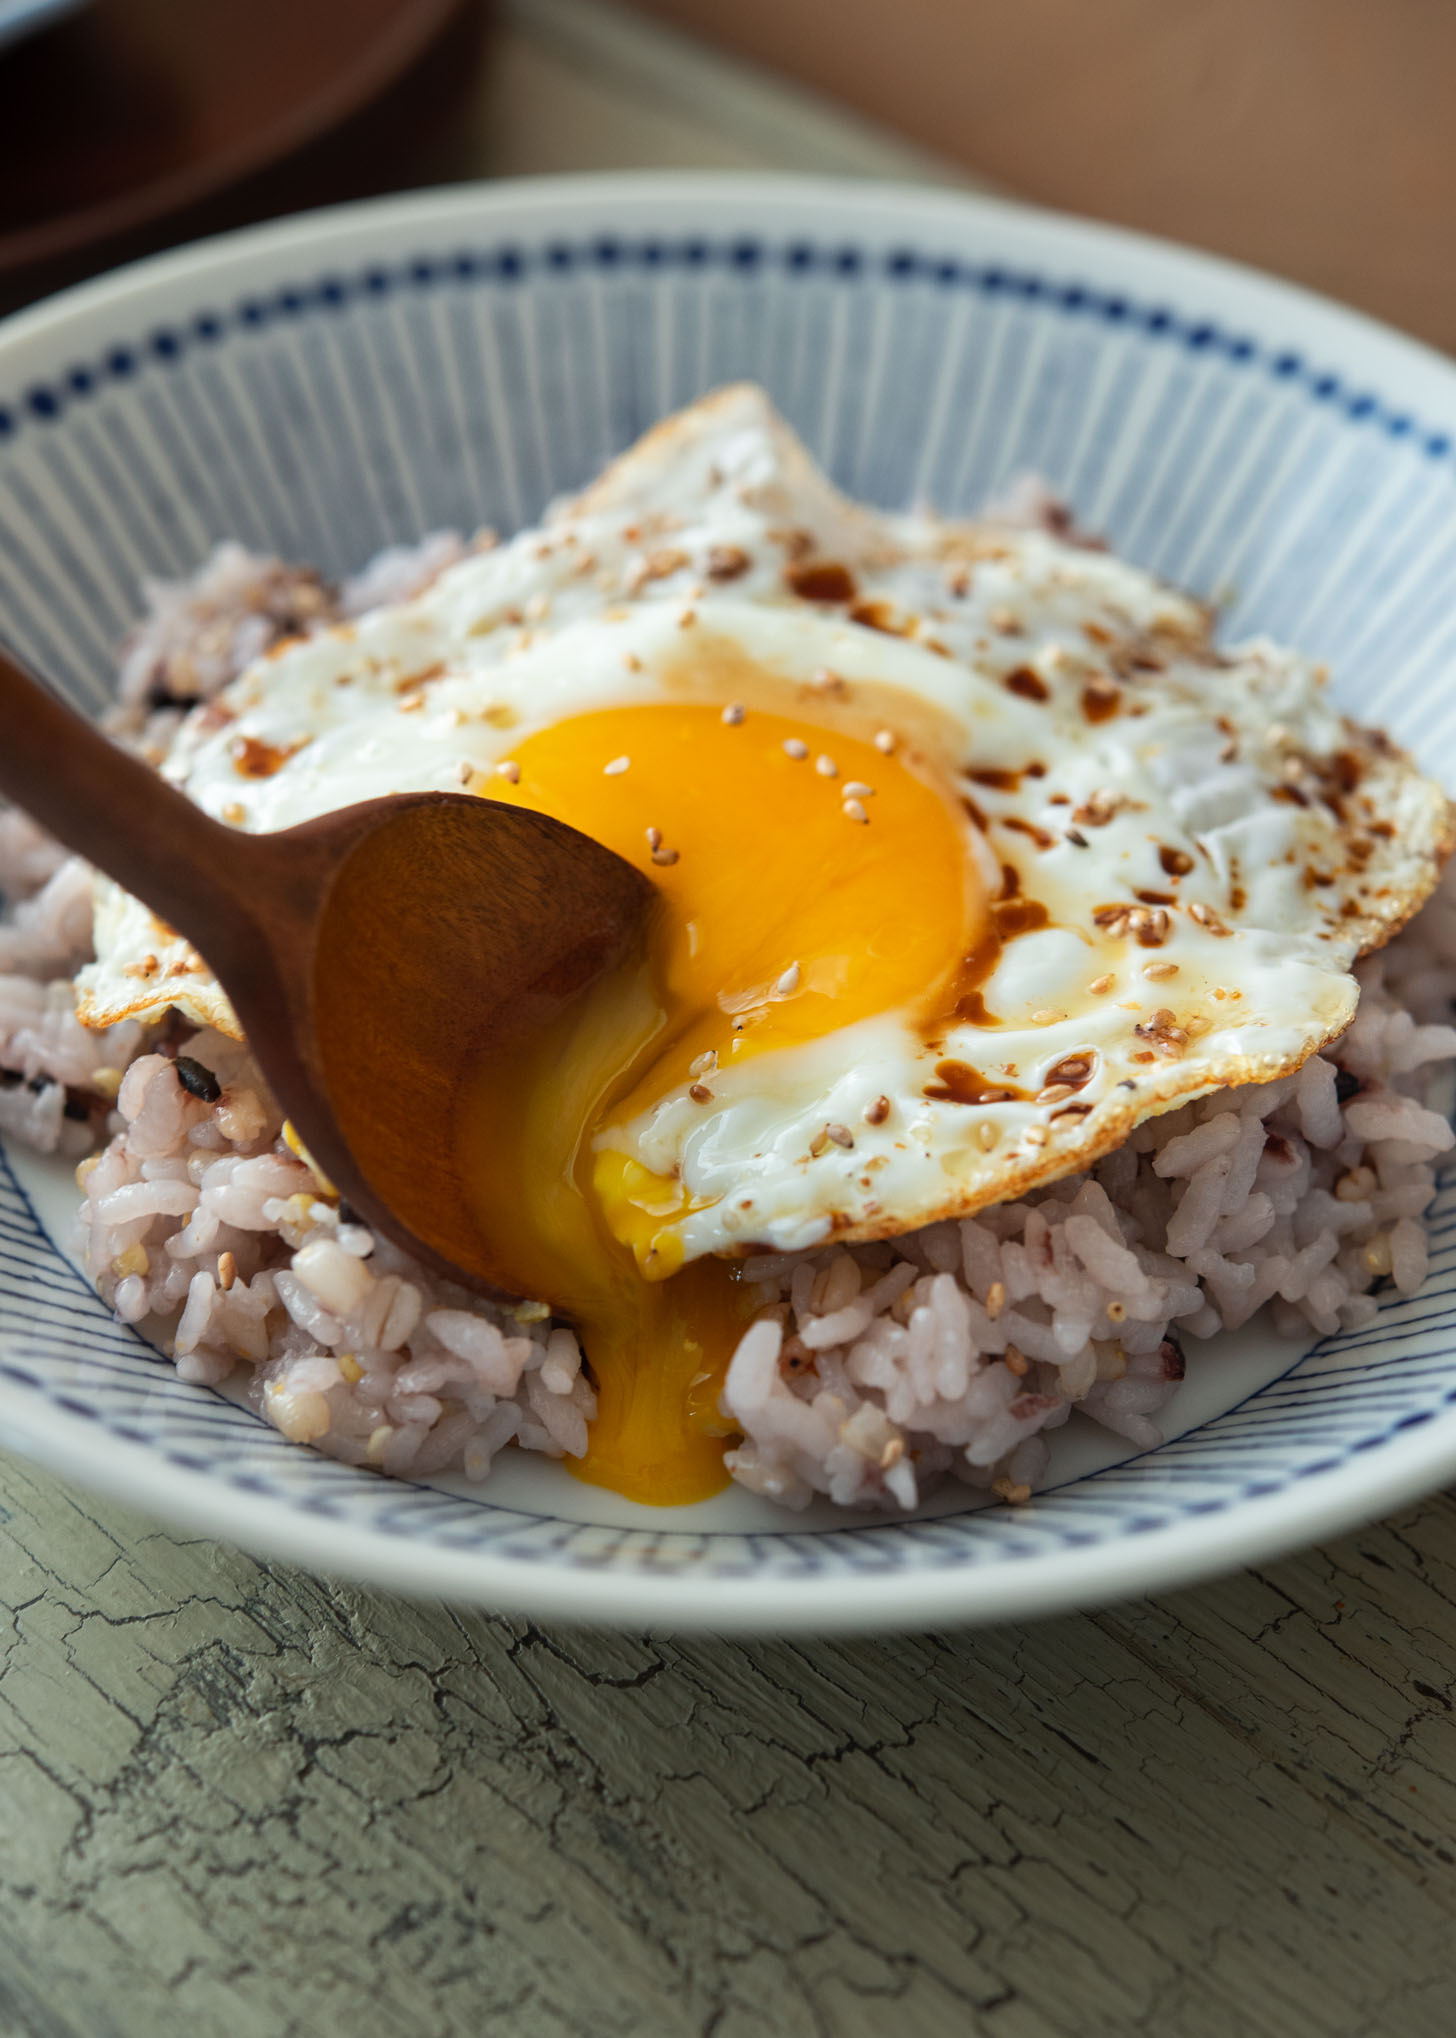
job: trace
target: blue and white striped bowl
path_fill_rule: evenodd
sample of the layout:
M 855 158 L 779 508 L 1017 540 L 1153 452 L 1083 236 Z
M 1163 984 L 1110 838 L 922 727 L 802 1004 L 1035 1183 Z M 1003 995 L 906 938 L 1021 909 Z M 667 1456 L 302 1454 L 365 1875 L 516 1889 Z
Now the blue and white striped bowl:
M 222 536 L 340 570 L 441 524 L 519 526 L 666 411 L 730 377 L 759 378 L 841 485 L 876 502 L 969 510 L 1018 471 L 1042 472 L 1123 552 L 1173 579 L 1230 598 L 1229 632 L 1271 631 L 1331 660 L 1338 692 L 1456 783 L 1456 368 L 1363 319 L 1228 265 L 1113 232 L 998 204 L 889 188 L 675 174 L 504 185 L 344 209 L 228 238 L 123 271 L 0 326 L 0 633 L 87 706 L 101 702 L 142 574 L 184 574 Z M 523 1459 L 481 1489 L 387 1482 L 294 1448 L 228 1398 L 190 1387 L 102 1307 L 68 1259 L 70 1176 L 14 1152 L 0 1160 L 0 1439 L 175 1522 L 329 1571 L 544 1615 L 756 1630 L 946 1624 L 1089 1604 L 1260 1559 L 1405 1501 L 1456 1472 L 1456 1267 L 1451 1189 L 1436 1206 L 1434 1272 L 1422 1295 L 1386 1305 L 1372 1330 L 1299 1353 L 1256 1331 L 1199 1355 L 1176 1409 L 1183 1431 L 1145 1456 L 1065 1433 L 1052 1489 L 1026 1508 L 938 1514 L 908 1523 L 785 1517 L 737 1492 L 697 1510 L 639 1510 Z

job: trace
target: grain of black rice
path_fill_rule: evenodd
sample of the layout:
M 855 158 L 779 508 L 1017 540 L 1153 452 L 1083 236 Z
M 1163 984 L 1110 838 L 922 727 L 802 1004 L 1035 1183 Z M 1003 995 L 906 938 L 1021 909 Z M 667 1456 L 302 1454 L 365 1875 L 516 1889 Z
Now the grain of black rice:
M 184 1055 L 178 1055 L 174 1064 L 178 1081 L 184 1090 L 198 1100 L 210 1104 L 216 1103 L 221 1098 L 222 1088 L 214 1073 L 194 1058 Z

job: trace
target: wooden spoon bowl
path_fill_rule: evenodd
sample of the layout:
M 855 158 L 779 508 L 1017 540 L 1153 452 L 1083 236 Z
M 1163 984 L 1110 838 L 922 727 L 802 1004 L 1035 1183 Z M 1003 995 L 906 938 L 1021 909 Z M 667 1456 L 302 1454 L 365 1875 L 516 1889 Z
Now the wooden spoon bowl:
M 361 1216 L 412 1254 L 471 1286 L 523 1292 L 479 1231 L 461 1180 L 458 1154 L 461 1083 L 486 1054 L 543 1026 L 640 943 L 654 888 L 631 864 L 547 815 L 465 794 L 409 793 L 351 806 L 279 833 L 251 835 L 223 826 L 61 702 L 13 660 L 0 654 L 0 788 L 66 844 L 131 891 L 197 947 L 229 997 L 262 1073 L 315 1163 Z

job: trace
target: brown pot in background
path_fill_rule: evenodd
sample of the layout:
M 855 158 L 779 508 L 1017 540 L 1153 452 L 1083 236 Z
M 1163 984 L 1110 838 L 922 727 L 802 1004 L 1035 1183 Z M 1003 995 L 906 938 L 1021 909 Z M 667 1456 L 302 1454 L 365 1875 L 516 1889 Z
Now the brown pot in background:
M 1456 8 L 1424 0 L 999 0 L 777 0 L 641 0 L 651 11 L 836 96 L 1028 197 L 1224 251 L 1358 304 L 1445 347 L 1456 350 Z
M 153 250 L 266 217 L 398 187 L 431 176 L 473 79 L 485 13 L 483 0 L 94 0 L 82 12 L 0 55 L 0 310 L 12 309 L 72 281 Z

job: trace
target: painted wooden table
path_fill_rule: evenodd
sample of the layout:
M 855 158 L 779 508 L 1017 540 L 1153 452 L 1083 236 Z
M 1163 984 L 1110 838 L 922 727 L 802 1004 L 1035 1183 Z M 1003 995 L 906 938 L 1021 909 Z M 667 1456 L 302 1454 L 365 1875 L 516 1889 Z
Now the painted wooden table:
M 639 1640 L 550 1630 L 342 1587 L 174 1534 L 0 1457 L 0 2038 L 832 2038 L 1145 2034 L 1175 2038 L 1449 2038 L 1456 1889 L 1456 1503 L 1442 1498 L 1323 1550 L 1165 1600 L 992 1633 L 794 1645 Z M 671 39 L 561 0 L 519 0 L 482 85 L 477 164 L 492 170 L 705 160 L 901 173 L 927 169 L 907 150 L 748 75 L 711 69 Z

